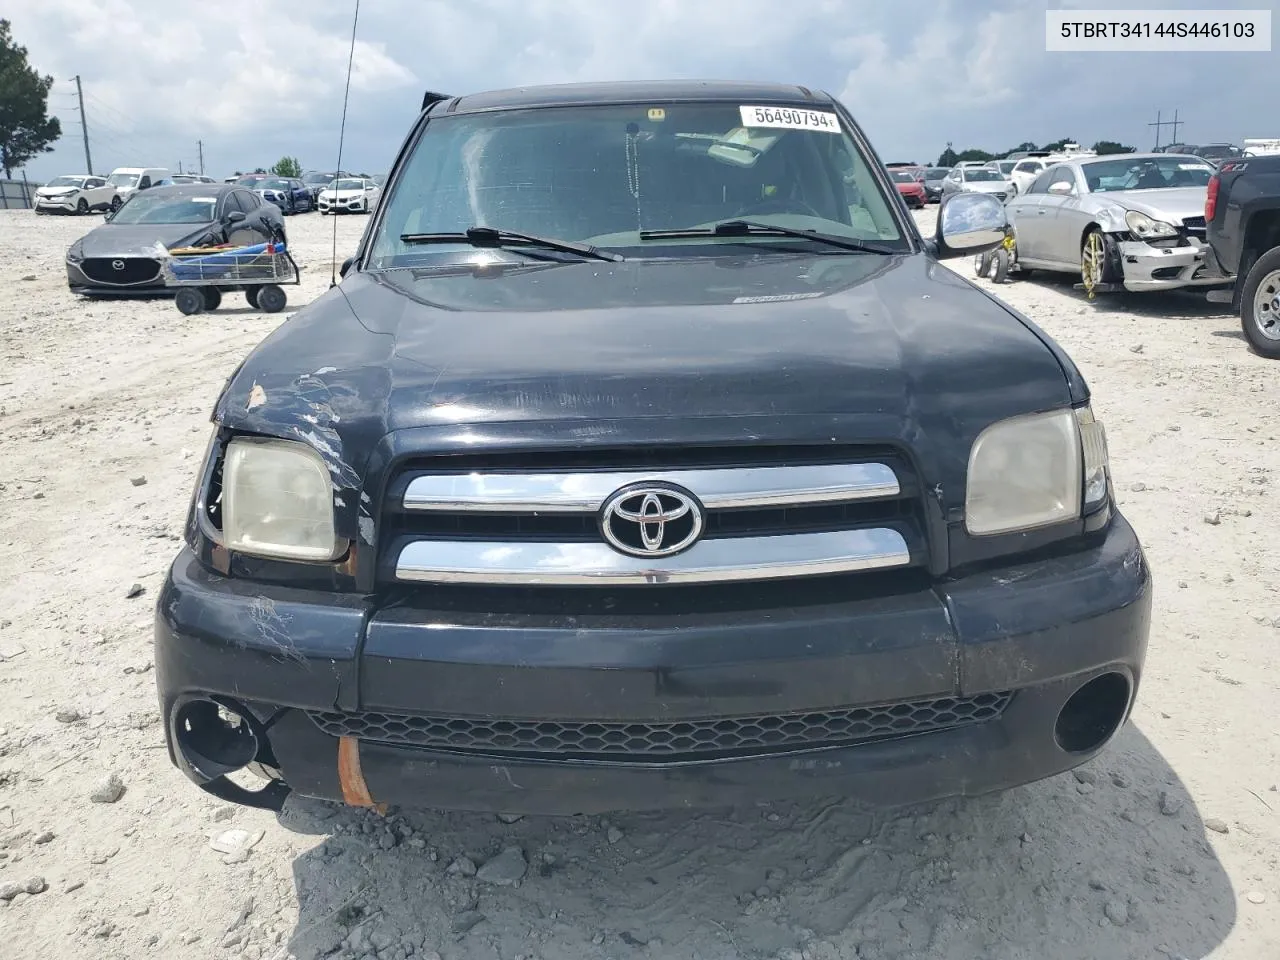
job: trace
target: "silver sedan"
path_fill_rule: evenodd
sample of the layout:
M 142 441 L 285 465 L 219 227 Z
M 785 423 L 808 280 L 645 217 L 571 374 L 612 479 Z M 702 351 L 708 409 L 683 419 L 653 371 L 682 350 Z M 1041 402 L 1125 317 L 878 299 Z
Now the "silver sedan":
M 1027 190 L 1007 203 L 1008 219 L 1014 230 L 1017 268 L 1079 273 L 1087 295 L 1119 289 L 1137 292 L 1229 283 L 1208 258 L 1204 214 L 1207 184 L 1215 169 L 1200 157 L 1172 154 L 1129 154 L 1067 161 L 1048 167 Z
M 1016 193 L 1016 186 L 998 170 L 983 166 L 957 166 L 942 180 L 942 196 L 963 192 L 978 192 L 991 194 L 1003 202 Z

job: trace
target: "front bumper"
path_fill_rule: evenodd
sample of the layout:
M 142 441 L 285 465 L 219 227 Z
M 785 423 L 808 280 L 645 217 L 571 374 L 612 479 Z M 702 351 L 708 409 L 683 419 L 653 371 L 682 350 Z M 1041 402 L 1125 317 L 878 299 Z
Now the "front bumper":
M 1158 247 L 1142 241 L 1122 241 L 1118 243 L 1118 257 L 1122 268 L 1124 289 L 1133 292 L 1145 292 L 1175 289 L 1192 286 L 1214 286 L 1234 283 L 1234 278 L 1221 270 L 1208 245 L 1192 240 L 1189 245 L 1176 247 Z
M 55 210 L 73 212 L 77 209 L 78 196 L 73 194 L 62 197 L 35 196 L 35 208 L 39 210 Z
M 257 756 L 301 794 L 361 805 L 379 804 L 551 815 L 744 803 L 795 796 L 844 795 L 883 806 L 1001 790 L 1066 771 L 1099 752 L 1127 716 L 1142 673 L 1150 616 L 1150 575 L 1135 534 L 1118 514 L 1101 541 L 1077 553 L 997 569 L 905 593 L 779 610 L 623 618 L 473 615 L 401 604 L 381 607 L 371 598 L 274 587 L 212 575 L 185 548 L 175 562 L 157 604 L 156 680 L 171 758 L 192 780 L 219 796 L 254 804 L 227 781 L 200 774 L 179 742 L 176 712 L 194 698 L 218 697 L 252 715 L 265 747 Z M 786 715 L 939 698 L 999 699 L 1001 712 L 977 722 L 818 748 L 759 749 L 717 759 L 571 758 L 489 749 L 410 745 L 390 734 L 370 739 L 324 732 L 319 714 L 361 722 L 376 713 L 383 732 L 404 729 L 390 714 L 457 718 L 458 728 L 483 721 L 490 730 L 530 723 L 693 727 L 732 718 Z M 1064 749 L 1056 727 L 1072 694 L 1099 676 L 1120 690 L 1112 724 L 1088 746 Z
M 101 283 L 92 279 L 81 268 L 78 262 L 65 261 L 69 289 L 72 294 L 95 297 L 138 298 L 155 298 L 173 296 L 174 289 L 165 285 L 161 276 L 152 281 L 131 285 L 117 285 Z

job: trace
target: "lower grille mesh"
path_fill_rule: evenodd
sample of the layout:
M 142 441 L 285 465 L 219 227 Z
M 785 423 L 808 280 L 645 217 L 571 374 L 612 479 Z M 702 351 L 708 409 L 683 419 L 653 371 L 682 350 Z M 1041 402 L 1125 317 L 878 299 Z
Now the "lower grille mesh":
M 944 698 L 798 714 L 664 721 L 543 721 L 421 716 L 400 714 L 309 712 L 311 719 L 324 733 L 387 743 L 464 752 L 504 753 L 569 759 L 674 760 L 728 756 L 737 753 L 847 745 L 942 730 L 988 721 L 1000 716 L 1012 698 L 1011 692 L 1000 692 L 964 698 Z

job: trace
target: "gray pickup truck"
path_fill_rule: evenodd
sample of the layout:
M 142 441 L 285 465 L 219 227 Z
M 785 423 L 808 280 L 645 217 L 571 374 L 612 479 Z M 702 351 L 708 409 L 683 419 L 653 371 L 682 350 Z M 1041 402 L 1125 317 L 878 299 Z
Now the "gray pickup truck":
M 1239 310 L 1244 334 L 1257 353 L 1270 358 L 1280 358 L 1280 155 L 1224 161 L 1208 184 L 1205 214 L 1207 238 L 1221 269 L 1238 277 L 1230 296 L 1233 307 Z

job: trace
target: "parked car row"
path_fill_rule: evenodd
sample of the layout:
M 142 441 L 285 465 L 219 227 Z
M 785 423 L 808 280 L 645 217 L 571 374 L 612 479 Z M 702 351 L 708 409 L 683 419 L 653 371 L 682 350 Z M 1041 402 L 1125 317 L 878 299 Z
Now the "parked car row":
M 171 180 L 172 175 L 165 168 L 124 167 L 113 170 L 106 178 L 91 174 L 70 174 L 57 177 L 35 190 L 34 210 L 38 214 L 60 212 L 84 215 L 91 212 L 117 209 L 134 193 Z

